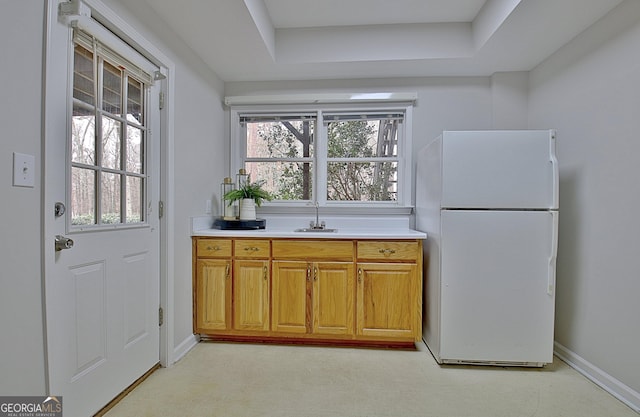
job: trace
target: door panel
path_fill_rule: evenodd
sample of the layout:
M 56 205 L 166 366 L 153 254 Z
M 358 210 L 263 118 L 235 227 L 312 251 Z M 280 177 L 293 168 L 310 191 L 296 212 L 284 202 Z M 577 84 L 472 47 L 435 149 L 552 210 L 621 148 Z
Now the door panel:
M 237 330 L 269 330 L 269 261 L 236 260 L 234 264 L 234 281 L 233 285 L 234 297 L 234 328 Z
M 65 280 L 69 283 L 70 290 L 75 290 L 74 298 L 75 304 L 68 311 L 69 323 L 75 323 L 72 340 L 76 341 L 69 346 L 76 351 L 73 352 L 75 367 L 71 381 L 75 380 L 90 368 L 97 366 L 106 358 L 105 336 L 107 331 L 105 311 L 105 300 L 106 276 L 104 262 L 97 262 L 90 265 L 84 265 L 69 268 L 69 273 Z
M 526 211 L 444 211 L 442 216 L 441 357 L 446 359 L 527 362 L 550 362 L 552 358 L 553 342 L 554 300 L 553 292 L 548 292 L 550 283 L 549 266 L 553 257 L 554 245 L 553 216 L 550 212 Z
M 313 316 L 314 322 L 313 333 L 322 334 L 337 334 L 348 335 L 354 333 L 354 276 L 352 263 L 327 263 L 322 262 L 314 264 L 313 305 Z
M 552 137 L 552 131 L 498 131 L 444 132 L 442 139 L 442 207 L 451 208 L 557 208 L 556 194 L 557 166 L 555 162 L 555 141 Z
M 308 333 L 308 319 L 310 312 L 308 309 L 307 296 L 309 289 L 307 284 L 310 280 L 311 266 L 305 262 L 273 261 L 272 292 L 272 330 L 276 332 L 303 333 Z
M 366 336 L 399 337 L 414 338 L 419 304 L 416 278 L 417 270 L 416 264 L 368 263 L 358 263 L 357 303 L 358 307 L 357 326 L 358 334 Z
M 202 330 L 226 330 L 230 327 L 231 309 L 231 293 L 230 270 L 231 266 L 229 260 L 214 260 L 202 259 L 197 261 L 196 288 L 197 299 L 196 324 L 196 333 Z

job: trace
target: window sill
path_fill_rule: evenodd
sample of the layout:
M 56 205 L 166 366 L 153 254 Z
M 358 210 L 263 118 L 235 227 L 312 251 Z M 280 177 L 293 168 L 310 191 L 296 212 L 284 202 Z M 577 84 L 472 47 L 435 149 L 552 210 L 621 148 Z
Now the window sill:
M 320 215 L 325 216 L 339 215 L 344 216 L 392 215 L 397 216 L 410 216 L 413 212 L 413 206 L 384 206 L 358 205 L 346 204 L 344 205 L 334 205 L 320 206 L 319 211 Z M 311 204 L 298 205 L 266 204 L 256 209 L 258 216 L 263 215 L 267 215 L 271 216 L 276 215 L 315 214 L 315 206 Z

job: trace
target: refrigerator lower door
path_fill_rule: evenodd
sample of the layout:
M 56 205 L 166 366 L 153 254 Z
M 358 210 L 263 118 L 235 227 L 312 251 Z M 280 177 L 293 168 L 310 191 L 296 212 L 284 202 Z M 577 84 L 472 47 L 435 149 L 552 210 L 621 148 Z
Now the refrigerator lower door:
M 444 363 L 487 363 L 528 365 L 539 365 L 552 362 L 554 321 L 554 291 L 549 291 L 549 283 L 553 281 L 549 265 L 555 265 L 556 213 L 541 211 L 508 211 L 442 210 L 441 293 L 441 330 L 440 357 Z

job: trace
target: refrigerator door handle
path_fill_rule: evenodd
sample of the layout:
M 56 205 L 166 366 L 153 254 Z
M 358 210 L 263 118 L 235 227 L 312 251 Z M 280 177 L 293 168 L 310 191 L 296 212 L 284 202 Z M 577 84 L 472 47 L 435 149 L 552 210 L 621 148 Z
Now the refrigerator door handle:
M 548 263 L 548 277 L 547 294 L 552 297 L 555 291 L 556 277 L 556 267 L 558 244 L 558 219 L 559 213 L 556 211 L 550 211 L 551 218 L 552 222 L 551 247 L 551 251 Z
M 550 208 L 559 208 L 559 171 L 558 162 L 556 154 L 556 131 L 552 129 L 550 136 L 550 158 L 552 174 L 552 204 Z

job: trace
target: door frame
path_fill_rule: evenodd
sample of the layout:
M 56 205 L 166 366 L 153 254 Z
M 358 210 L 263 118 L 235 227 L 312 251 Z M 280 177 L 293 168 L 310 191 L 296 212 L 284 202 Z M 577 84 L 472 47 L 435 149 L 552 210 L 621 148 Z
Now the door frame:
M 160 306 L 163 310 L 164 321 L 160 329 L 159 352 L 160 364 L 165 368 L 175 363 L 173 342 L 174 326 L 174 298 L 173 294 L 174 280 L 174 220 L 172 216 L 174 205 L 174 162 L 173 158 L 174 138 L 173 128 L 174 120 L 174 107 L 172 102 L 174 86 L 175 63 L 144 37 L 137 30 L 99 0 L 82 0 L 91 10 L 91 16 L 135 49 L 142 55 L 160 68 L 160 72 L 165 78 L 158 81 L 165 98 L 163 107 L 160 111 L 160 199 L 163 203 L 164 215 L 159 219 L 160 231 Z M 49 93 L 51 86 L 61 76 L 50 64 L 57 51 L 52 51 L 50 41 L 52 28 L 58 17 L 58 5 L 61 0 L 46 0 L 46 34 L 45 45 L 43 103 L 43 155 L 46 155 L 47 144 L 52 142 L 49 132 L 54 132 L 53 126 L 59 125 L 60 121 L 50 116 L 52 109 L 60 106 L 53 94 Z M 42 224 L 44 229 L 41 252 L 43 269 L 43 286 L 47 272 L 46 267 L 53 263 L 47 259 L 53 255 L 53 244 L 48 238 L 49 234 L 46 218 L 54 209 L 47 206 L 47 180 L 43 178 Z M 47 362 L 46 375 L 46 387 L 48 393 L 50 388 Z M 45 319 L 44 336 L 46 341 L 46 317 Z M 45 169 L 43 156 L 43 173 Z

